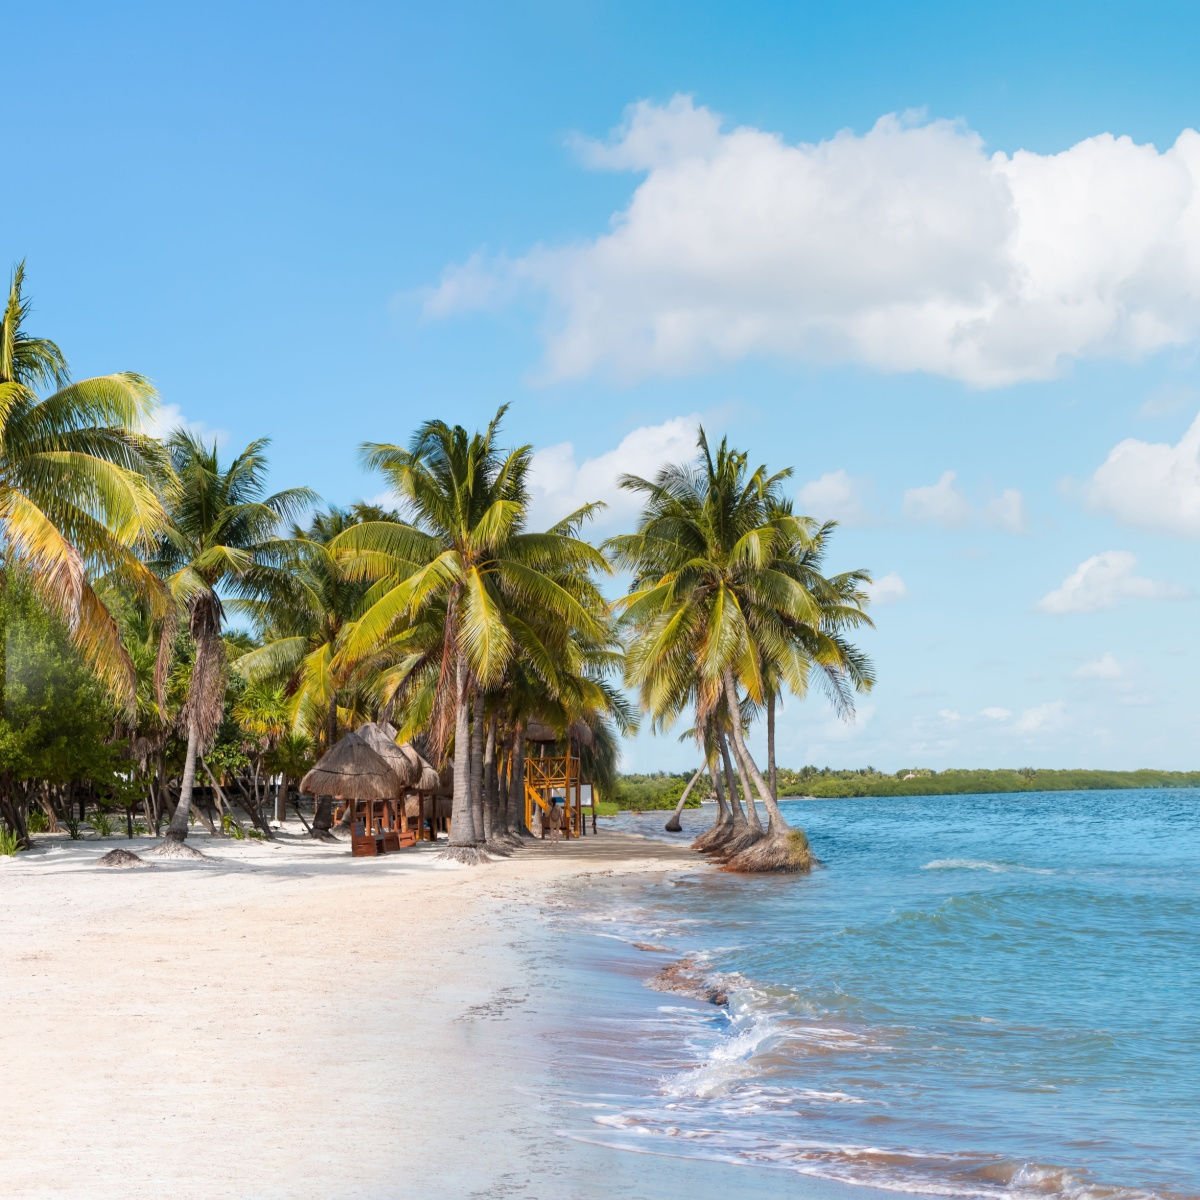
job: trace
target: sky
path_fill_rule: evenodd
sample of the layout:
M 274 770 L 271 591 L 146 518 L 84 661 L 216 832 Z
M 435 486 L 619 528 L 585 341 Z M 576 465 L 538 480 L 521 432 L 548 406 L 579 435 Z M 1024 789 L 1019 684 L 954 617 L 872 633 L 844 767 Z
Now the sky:
M 647 4 L 516 2 L 496 4 L 41 5 L 22 12 L 20 53 L 5 56 L 14 156 L 0 200 L 0 249 L 27 264 L 33 330 L 61 343 L 77 376 L 136 369 L 159 387 L 161 429 L 183 421 L 234 449 L 268 435 L 275 485 L 311 484 L 331 504 L 380 495 L 382 483 L 359 467 L 360 442 L 403 441 L 429 416 L 480 426 L 504 403 L 508 439 L 535 444 L 534 514 L 547 523 L 586 499 L 610 502 L 598 538 L 635 519 L 616 477 L 692 456 L 698 422 L 774 469 L 793 468 L 789 485 L 802 511 L 839 521 L 829 566 L 873 572 L 875 629 L 862 635 L 879 679 L 851 722 L 836 720 L 819 694 L 786 701 L 778 726 L 784 765 L 1193 768 L 1200 681 L 1193 635 L 1200 592 L 1200 91 L 1193 62 L 1200 12 L 1186 4 Z M 693 746 L 643 733 L 626 746 L 627 770 L 685 769 Z

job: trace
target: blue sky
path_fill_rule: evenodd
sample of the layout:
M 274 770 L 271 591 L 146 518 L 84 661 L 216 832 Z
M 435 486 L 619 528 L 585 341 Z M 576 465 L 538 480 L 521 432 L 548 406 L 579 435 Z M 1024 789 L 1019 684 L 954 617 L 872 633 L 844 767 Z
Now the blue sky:
M 27 257 L 38 329 L 62 343 L 77 374 L 134 368 L 154 378 L 171 415 L 220 433 L 231 447 L 269 434 L 277 484 L 311 483 L 332 503 L 380 491 L 356 464 L 361 440 L 402 440 L 427 415 L 476 424 L 510 401 L 509 435 L 541 447 L 539 507 L 547 517 L 576 499 L 611 498 L 614 472 L 685 451 L 697 416 L 774 467 L 794 466 L 796 492 L 817 515 L 844 516 L 833 565 L 869 567 L 882 581 L 869 645 L 881 679 L 853 725 L 834 722 L 818 697 L 788 704 L 781 726 L 781 760 L 882 767 L 1010 764 L 1194 767 L 1200 463 L 1186 433 L 1200 410 L 1195 355 L 1200 319 L 1200 153 L 1185 132 L 1200 122 L 1192 52 L 1200 19 L 1189 5 L 779 5 L 534 3 L 500 6 L 44 5 L 22 17 L 21 53 L 7 63 L 19 171 L 0 201 L 7 258 Z M 691 749 L 643 736 L 629 747 L 629 767 L 687 766 Z

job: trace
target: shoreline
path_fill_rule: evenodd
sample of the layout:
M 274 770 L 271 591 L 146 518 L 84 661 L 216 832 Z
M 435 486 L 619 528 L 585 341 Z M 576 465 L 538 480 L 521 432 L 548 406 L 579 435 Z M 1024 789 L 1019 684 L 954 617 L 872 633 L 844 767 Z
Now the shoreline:
M 700 867 L 686 850 L 606 831 L 579 842 L 534 846 L 480 869 L 438 864 L 432 847 L 371 860 L 352 860 L 346 844 L 188 839 L 214 856 L 213 862 L 156 862 L 152 868 L 107 871 L 94 861 L 113 845 L 145 850 L 149 839 L 64 842 L 0 863 L 0 895 L 16 918 L 0 929 L 0 954 L 8 965 L 0 992 L 10 1016 L 0 1046 L 6 1069 L 0 1116 L 7 1131 L 0 1166 L 13 1193 L 33 1197 L 214 1197 L 539 1195 L 537 1174 L 571 1175 L 573 1152 L 546 1154 L 544 1125 L 523 1112 L 549 1070 L 536 1035 L 537 1013 L 522 1013 L 531 989 L 517 944 L 537 937 L 541 906 L 556 904 L 555 885 L 601 871 L 626 875 Z M 554 987 L 552 960 L 539 984 Z

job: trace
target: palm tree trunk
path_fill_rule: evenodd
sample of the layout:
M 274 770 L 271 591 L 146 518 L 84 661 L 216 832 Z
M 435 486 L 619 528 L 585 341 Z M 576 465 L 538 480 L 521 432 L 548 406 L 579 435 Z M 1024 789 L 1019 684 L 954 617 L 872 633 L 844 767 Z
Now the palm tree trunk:
M 734 679 L 731 671 L 727 671 L 723 681 L 734 752 L 742 772 L 749 777 L 768 811 L 768 834 L 781 834 L 791 829 L 783 815 L 775 798 L 749 752 L 746 745 Z
M 717 741 L 725 777 L 727 801 L 729 805 L 732 825 L 738 830 L 748 828 L 749 822 L 737 794 L 737 781 L 732 764 L 727 740 L 723 734 L 718 734 Z
M 706 769 L 706 764 L 702 763 L 684 789 L 671 817 L 664 827 L 667 832 L 678 832 L 682 830 L 680 819 L 681 813 L 690 794 Z
M 525 819 L 525 742 L 523 725 L 518 724 L 513 734 L 513 740 L 509 784 L 509 831 L 519 837 L 531 837 L 533 833 L 526 827 Z
M 497 719 L 493 715 L 484 722 L 482 757 L 482 791 L 484 840 L 489 846 L 500 841 L 500 836 L 503 830 L 499 813 L 499 783 L 497 763 Z
M 188 835 L 189 819 L 195 783 L 199 738 L 195 718 L 189 719 L 185 760 L 179 799 L 166 833 L 166 840 L 182 844 Z
M 484 702 L 482 696 L 476 696 L 472 706 L 472 713 L 470 743 L 471 756 L 470 763 L 470 791 L 473 820 L 477 844 L 485 841 L 484 819 L 483 778 L 484 734 Z
M 471 796 L 471 743 L 470 720 L 471 710 L 465 658 L 458 654 L 456 665 L 455 739 L 453 766 L 453 790 L 449 844 L 445 854 L 456 861 L 475 863 L 485 860 L 479 850 Z
M 777 778 L 775 725 L 777 697 L 775 691 L 770 691 L 767 697 L 766 725 L 768 769 L 768 783 L 772 795 L 778 802 L 778 778 Z

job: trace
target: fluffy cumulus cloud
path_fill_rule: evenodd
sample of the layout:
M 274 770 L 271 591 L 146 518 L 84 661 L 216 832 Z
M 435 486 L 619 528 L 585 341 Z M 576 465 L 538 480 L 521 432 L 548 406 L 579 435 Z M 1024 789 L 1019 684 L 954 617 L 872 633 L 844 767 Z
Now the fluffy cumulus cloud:
M 1095 612 L 1110 609 L 1125 601 L 1151 601 L 1183 598 L 1188 593 L 1177 585 L 1140 576 L 1136 572 L 1136 558 L 1131 552 L 1110 550 L 1093 556 L 1083 561 L 1059 586 L 1048 593 L 1039 601 L 1038 608 L 1047 613 L 1058 614 Z
M 549 311 L 545 372 L 551 378 L 578 377 L 603 369 L 628 377 L 687 372 L 753 355 L 862 363 L 884 371 L 923 371 L 984 387 L 1052 377 L 1074 358 L 1109 356 L 1134 357 L 1196 340 L 1200 326 L 1200 134 L 1187 129 L 1165 150 L 1103 132 L 1053 154 L 989 152 L 980 135 L 958 122 L 887 114 L 865 132 L 844 131 L 817 143 L 794 143 L 764 129 L 733 125 L 687 96 L 664 103 L 638 102 L 607 141 L 574 140 L 575 152 L 588 169 L 636 172 L 640 178 L 605 230 L 567 245 L 543 246 L 511 258 L 475 257 L 447 271 L 427 299 L 434 315 L 500 303 L 521 290 L 545 300 Z
M 1200 416 L 1198 416 L 1176 444 L 1152 443 L 1130 438 L 1116 445 L 1086 485 L 1085 494 L 1088 503 L 1095 509 L 1109 513 L 1124 523 L 1141 528 L 1189 537 L 1200 536 Z
M 868 523 L 871 518 L 867 496 L 869 488 L 867 481 L 850 475 L 845 469 L 840 469 L 827 473 L 803 485 L 798 492 L 797 501 L 799 511 L 821 520 L 836 520 L 847 525 L 862 525 Z
M 980 716 L 988 720 L 1004 722 L 1010 719 L 1013 715 L 1010 709 L 999 706 L 989 706 L 981 710 Z
M 904 599 L 908 594 L 907 586 L 900 575 L 893 572 L 874 580 L 867 588 L 871 604 L 878 606 L 892 604 Z
M 624 436 L 616 447 L 591 456 L 581 456 L 572 442 L 564 442 L 537 450 L 533 457 L 529 479 L 532 526 L 549 526 L 588 502 L 601 501 L 608 506 L 596 521 L 601 528 L 632 517 L 640 508 L 640 498 L 618 487 L 621 475 L 629 474 L 652 478 L 665 464 L 693 459 L 696 452 L 697 433 L 701 418 L 696 414 L 669 419 L 660 424 L 636 428 Z

